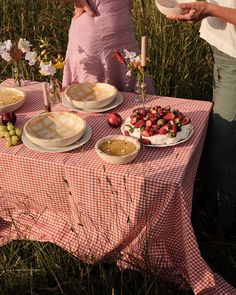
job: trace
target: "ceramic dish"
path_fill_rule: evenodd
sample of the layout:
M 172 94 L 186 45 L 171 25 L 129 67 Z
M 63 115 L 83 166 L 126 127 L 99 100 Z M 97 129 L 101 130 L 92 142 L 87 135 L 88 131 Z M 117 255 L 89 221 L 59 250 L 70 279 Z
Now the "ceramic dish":
M 163 14 L 167 16 L 175 15 L 179 15 L 187 13 L 187 10 L 184 10 L 178 7 L 178 4 L 183 3 L 195 2 L 197 0 L 155 0 L 156 5 L 159 11 Z
M 21 107 L 24 103 L 26 95 L 25 92 L 19 89 L 11 87 L 1 87 L 0 90 L 0 113 L 6 113 L 15 111 Z
M 91 137 L 92 133 L 90 126 L 87 123 L 86 128 L 84 134 L 79 140 L 70 145 L 63 147 L 44 147 L 34 144 L 25 134 L 24 132 L 22 135 L 22 141 L 25 146 L 32 150 L 40 152 L 54 153 L 63 152 L 67 152 L 78 148 L 82 146 L 86 143 L 88 142 Z
M 169 147 L 178 145 L 187 141 L 188 140 L 189 140 L 193 133 L 193 128 L 191 124 L 191 129 L 189 134 L 188 137 L 177 142 L 173 143 L 166 144 L 168 143 L 162 144 L 148 144 L 142 143 L 146 146 L 151 147 Z M 124 136 L 125 133 L 125 122 L 121 127 L 121 131 Z M 139 139 L 135 137 L 133 137 L 131 136 L 133 135 L 129 135 L 133 138 Z
M 31 119 L 25 124 L 24 128 L 24 132 L 29 139 L 34 143 L 40 146 L 47 147 L 60 147 L 67 146 L 77 141 L 81 138 L 84 133 L 86 126 L 86 121 L 76 114 L 71 113 L 67 112 L 50 112 L 48 113 L 43 113 L 38 116 Z
M 102 108 L 96 109 L 85 109 L 87 110 L 77 108 L 72 104 L 71 103 L 65 96 L 66 95 L 62 95 L 62 102 L 64 106 L 70 110 L 78 111 L 80 112 L 84 112 L 99 113 L 108 111 L 115 108 L 120 105 L 123 101 L 123 97 L 118 91 L 118 93 L 114 100 L 108 105 Z
M 138 153 L 140 149 L 140 143 L 136 139 L 122 135 L 109 135 L 97 141 L 95 145 L 95 149 L 99 157 L 103 160 L 108 163 L 117 165 L 124 164 L 128 163 L 134 160 L 138 154 Z M 126 142 L 131 143 L 135 150 L 131 150 L 128 154 L 123 154 L 121 153 L 120 155 L 110 154 L 106 152 L 105 153 L 103 148 L 102 150 L 102 146 L 104 143 L 108 143 L 112 145 L 116 142 L 118 142 L 118 140 L 121 144 L 120 147 L 120 151 L 124 151 L 126 148 Z M 105 150 L 110 151 L 110 147 Z
M 104 107 L 112 102 L 115 98 L 118 92 L 116 87 L 106 83 L 92 83 L 86 82 L 88 83 L 83 83 L 73 84 L 65 89 L 64 93 L 67 98 L 76 108 L 87 109 L 98 109 Z

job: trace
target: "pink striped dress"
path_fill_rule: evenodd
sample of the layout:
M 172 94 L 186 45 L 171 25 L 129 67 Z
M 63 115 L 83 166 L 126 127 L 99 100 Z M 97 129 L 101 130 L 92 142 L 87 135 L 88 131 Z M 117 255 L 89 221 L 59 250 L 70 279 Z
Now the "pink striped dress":
M 127 69 L 125 65 L 119 64 L 113 57 L 113 53 L 116 48 L 122 52 L 125 49 L 139 53 L 140 51 L 138 44 L 135 38 L 134 26 L 132 18 L 130 0 L 87 0 L 97 14 L 95 17 L 91 17 L 86 13 L 79 17 L 73 17 L 69 31 L 69 38 L 66 56 L 66 63 L 63 75 L 63 87 L 76 82 L 104 82 L 109 83 L 117 87 L 121 91 L 133 91 L 134 87 L 134 79 L 126 77 Z

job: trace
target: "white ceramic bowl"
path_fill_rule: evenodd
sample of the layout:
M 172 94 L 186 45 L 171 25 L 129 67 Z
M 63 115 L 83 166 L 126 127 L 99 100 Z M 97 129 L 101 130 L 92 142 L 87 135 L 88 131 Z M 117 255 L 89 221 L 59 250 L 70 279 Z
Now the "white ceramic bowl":
M 83 83 L 73 84 L 65 89 L 64 93 L 68 100 L 76 107 L 82 109 L 98 109 L 103 107 L 109 104 L 114 100 L 118 93 L 117 88 L 109 84 L 105 83 L 93 83 L 85 82 L 87 83 Z
M 95 145 L 95 149 L 99 157 L 103 160 L 108 163 L 117 165 L 124 164 L 128 163 L 134 160 L 138 154 L 138 153 L 140 149 L 140 144 L 138 140 L 134 138 L 122 135 L 109 135 L 97 141 Z M 134 144 L 136 148 L 135 151 L 126 155 L 117 156 L 113 155 L 110 155 L 104 152 L 100 149 L 101 144 L 104 142 L 108 141 L 109 140 L 123 140 L 128 141 Z
M 0 90 L 0 113 L 5 113 L 12 112 L 16 110 L 22 106 L 25 100 L 26 95 L 25 92 L 19 89 L 10 87 L 1 87 Z
M 34 143 L 40 146 L 45 147 L 62 147 L 67 146 L 75 142 L 80 139 L 83 135 L 85 131 L 86 125 L 86 121 L 77 115 L 72 113 L 66 112 L 51 112 L 47 113 L 43 113 L 38 116 L 33 118 L 26 123 L 24 127 L 24 132 L 28 139 Z
M 195 0 L 155 0 L 156 5 L 158 9 L 162 14 L 167 15 L 165 16 L 178 15 L 184 14 L 188 11 L 179 8 L 178 5 L 178 4 L 183 3 L 188 3 L 197 1 Z

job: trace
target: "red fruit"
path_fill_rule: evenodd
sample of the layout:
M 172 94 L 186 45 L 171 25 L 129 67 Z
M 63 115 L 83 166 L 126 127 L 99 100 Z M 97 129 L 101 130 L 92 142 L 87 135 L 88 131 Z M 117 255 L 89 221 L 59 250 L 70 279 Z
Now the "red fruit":
M 141 126 L 145 126 L 145 121 L 143 120 L 139 120 L 135 123 L 134 127 L 136 128 L 140 128 Z
M 144 130 L 140 133 L 142 133 L 142 136 L 149 137 L 149 132 L 145 130 Z
M 158 130 L 158 125 L 152 125 L 152 129 L 156 131 Z
M 155 134 L 153 130 L 151 130 L 147 133 L 149 133 L 149 136 L 154 136 Z
M 152 125 L 152 121 L 151 120 L 147 120 L 146 122 L 146 126 L 150 126 L 149 127 Z
M 14 112 L 8 112 L 10 113 L 6 113 L 0 114 L 0 123 L 4 124 L 2 125 L 7 125 L 8 122 L 10 122 L 14 125 L 16 122 L 17 118 Z
M 142 144 L 144 144 L 151 145 L 151 141 L 148 139 L 142 138 Z
M 146 116 L 147 112 L 145 109 L 139 109 L 138 114 L 144 116 Z
M 110 113 L 107 118 L 108 123 L 111 127 L 116 128 L 117 128 L 121 125 L 122 121 L 122 119 L 120 115 L 116 113 Z
M 167 124 L 163 126 L 159 129 L 159 134 L 164 135 L 168 133 L 169 131 L 169 127 Z
M 145 126 L 145 129 L 144 130 L 148 131 L 148 133 L 151 127 L 149 126 Z
M 171 125 L 170 130 L 171 128 L 171 132 L 172 130 L 176 135 L 177 131 L 177 126 L 175 125 Z
M 125 130 L 124 135 L 126 136 L 130 136 L 130 135 L 129 131 Z
M 185 117 L 183 117 L 182 121 L 182 125 L 186 125 L 190 123 L 190 119 Z
M 158 119 L 157 124 L 159 127 L 164 125 L 165 123 L 166 122 L 162 119 Z
M 174 120 L 175 116 L 174 113 L 169 111 L 169 112 L 166 113 L 163 117 L 163 119 L 167 121 Z
M 135 117 L 136 118 L 131 118 L 130 122 L 133 126 L 137 121 L 137 118 Z

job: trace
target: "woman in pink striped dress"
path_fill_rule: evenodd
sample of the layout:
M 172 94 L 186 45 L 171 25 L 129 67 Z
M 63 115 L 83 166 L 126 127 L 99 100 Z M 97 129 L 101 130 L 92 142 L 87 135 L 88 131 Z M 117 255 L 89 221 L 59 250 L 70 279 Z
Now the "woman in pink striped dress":
M 127 68 L 123 65 L 119 64 L 113 57 L 113 53 L 116 48 L 122 52 L 125 48 L 129 51 L 133 51 L 140 53 L 139 47 L 135 37 L 134 26 L 132 18 L 130 0 L 88 0 L 87 2 L 83 0 L 79 0 L 74 4 L 78 7 L 83 7 L 79 4 L 89 4 L 89 10 L 84 8 L 87 12 L 83 13 L 83 8 L 78 8 L 75 10 L 80 16 L 76 15 L 73 17 L 69 31 L 69 38 L 66 56 L 66 63 L 63 76 L 63 87 L 76 82 L 104 82 L 109 83 L 117 87 L 121 91 L 133 91 L 134 87 L 134 79 L 126 77 Z M 153 91 L 149 88 L 149 93 Z M 92 16 L 94 11 L 95 16 Z

